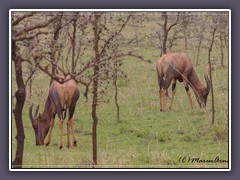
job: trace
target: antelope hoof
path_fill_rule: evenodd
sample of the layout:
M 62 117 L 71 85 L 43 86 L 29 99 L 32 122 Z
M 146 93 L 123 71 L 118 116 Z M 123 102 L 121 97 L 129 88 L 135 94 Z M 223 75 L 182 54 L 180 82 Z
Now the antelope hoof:
M 73 144 L 74 147 L 78 146 L 77 145 L 77 141 L 74 141 Z
M 70 143 L 69 145 L 68 143 L 67 148 L 71 148 L 72 147 Z
M 49 140 L 45 145 L 46 146 L 48 146 L 50 144 Z
M 172 107 L 169 107 L 169 110 L 172 110 Z
M 61 144 L 59 147 L 60 151 L 63 147 Z

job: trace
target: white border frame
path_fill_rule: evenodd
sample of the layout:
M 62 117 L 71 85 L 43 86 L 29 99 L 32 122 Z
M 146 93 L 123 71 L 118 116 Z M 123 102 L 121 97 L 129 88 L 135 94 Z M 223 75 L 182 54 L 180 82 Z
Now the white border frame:
M 12 33 L 11 24 L 11 16 L 12 12 L 20 11 L 23 12 L 33 12 L 31 11 L 40 12 L 55 12 L 60 11 L 65 12 L 69 11 L 95 12 L 99 12 L 103 11 L 110 12 L 147 12 L 159 12 L 164 11 L 173 12 L 182 11 L 197 12 L 201 12 L 224 11 L 229 13 L 229 27 L 228 31 L 229 33 L 228 54 L 229 52 L 228 59 L 228 77 L 229 77 L 228 81 L 229 85 L 228 89 L 229 97 L 228 101 L 229 107 L 228 106 L 229 119 L 228 123 L 229 125 L 228 129 L 229 141 L 228 139 L 229 147 L 228 151 L 229 158 L 228 156 L 229 169 L 213 169 L 209 168 L 205 169 L 206 168 L 198 169 L 187 169 L 182 168 L 156 169 L 149 168 L 145 169 L 125 168 L 117 169 L 114 168 L 110 169 L 106 168 L 102 169 L 74 169 L 70 168 L 66 169 L 66 168 L 60 169 L 62 168 L 56 169 L 52 168 L 40 169 L 32 169 L 28 168 L 24 169 L 13 169 L 11 159 L 12 161 L 12 129 L 12 105 L 11 94 L 9 93 L 9 118 L 10 116 L 9 123 L 9 171 L 231 171 L 231 10 L 229 9 L 10 9 L 9 12 L 9 92 L 12 88 L 11 82 L 12 74 L 11 45 L 11 31 Z

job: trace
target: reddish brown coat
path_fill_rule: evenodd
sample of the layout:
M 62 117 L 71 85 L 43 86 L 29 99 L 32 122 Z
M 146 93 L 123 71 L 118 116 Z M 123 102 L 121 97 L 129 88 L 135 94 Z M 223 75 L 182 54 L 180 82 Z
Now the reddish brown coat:
M 67 125 L 68 135 L 68 140 L 67 144 L 70 148 L 69 136 L 72 131 L 74 145 L 76 145 L 76 138 L 74 133 L 73 122 L 73 115 L 75 108 L 77 102 L 79 98 L 79 92 L 76 80 L 72 79 L 70 75 L 66 76 L 62 75 L 55 75 L 50 85 L 49 93 L 46 101 L 43 113 L 37 116 L 38 112 L 38 107 L 34 117 L 32 115 L 32 105 L 29 110 L 29 115 L 35 132 L 36 140 L 36 145 L 43 145 L 47 134 L 49 134 L 47 143 L 46 144 L 47 146 L 50 142 L 51 138 L 52 129 L 54 125 L 54 118 L 57 113 L 60 121 L 60 135 L 59 148 L 62 149 L 62 137 L 63 115 L 63 111 L 69 110 L 69 116 Z
M 204 87 L 198 77 L 192 65 L 191 61 L 189 57 L 186 53 L 168 53 L 164 55 L 158 60 L 156 65 L 158 77 L 160 101 L 160 110 L 165 112 L 166 108 L 166 91 L 172 82 L 173 83 L 172 92 L 172 97 L 170 106 L 170 110 L 172 107 L 172 103 L 175 92 L 176 80 L 180 81 L 178 82 L 183 82 L 187 92 L 189 99 L 190 104 L 192 108 L 194 107 L 188 86 L 192 88 L 200 107 L 201 108 L 206 106 L 207 97 L 210 89 L 210 82 L 208 77 L 204 77 L 207 83 L 207 87 Z

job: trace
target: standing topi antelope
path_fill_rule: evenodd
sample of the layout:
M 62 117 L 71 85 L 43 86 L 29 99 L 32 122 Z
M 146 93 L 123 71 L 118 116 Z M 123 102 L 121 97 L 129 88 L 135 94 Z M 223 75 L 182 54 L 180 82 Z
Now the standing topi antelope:
M 158 75 L 159 93 L 160 99 L 160 111 L 166 111 L 166 92 L 172 81 L 172 95 L 169 109 L 171 109 L 176 86 L 176 80 L 180 81 L 178 82 L 183 82 L 188 96 L 191 107 L 193 110 L 194 106 L 191 97 L 189 89 L 189 84 L 191 88 L 192 88 L 199 105 L 200 109 L 206 106 L 207 98 L 208 95 L 210 90 L 211 83 L 208 77 L 206 76 L 205 75 L 205 79 L 207 86 L 205 87 L 203 86 L 196 73 L 196 72 L 192 66 L 191 61 L 189 57 L 186 53 L 168 53 L 164 55 L 157 61 L 157 62 L 156 66 Z
M 66 115 L 66 110 L 69 109 L 69 116 L 67 124 L 67 133 L 68 137 L 67 142 L 67 147 L 71 147 L 70 138 L 70 131 L 72 132 L 73 138 L 73 145 L 76 147 L 77 143 L 74 131 L 73 122 L 73 116 L 76 104 L 79 98 L 79 91 L 77 87 L 77 83 L 76 80 L 71 78 L 71 75 L 63 76 L 65 75 L 56 75 L 50 84 L 50 88 L 48 96 L 45 105 L 43 113 L 38 113 L 39 105 L 36 110 L 33 118 L 32 113 L 32 104 L 29 110 L 29 116 L 33 127 L 35 132 L 36 145 L 44 145 L 44 140 L 49 132 L 48 139 L 45 145 L 49 145 L 51 140 L 51 135 L 54 124 L 54 118 L 57 113 L 60 120 L 60 135 L 59 148 L 62 148 L 63 124 L 63 111 L 65 111 L 65 117 Z

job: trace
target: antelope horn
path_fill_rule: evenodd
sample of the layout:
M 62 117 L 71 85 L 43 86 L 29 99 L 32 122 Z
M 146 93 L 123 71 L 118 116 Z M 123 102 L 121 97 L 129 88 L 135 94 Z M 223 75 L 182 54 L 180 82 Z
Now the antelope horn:
M 211 82 L 208 76 L 206 74 L 205 76 L 205 80 L 207 83 L 211 83 Z
M 33 104 L 32 104 L 29 109 L 29 117 L 32 123 L 34 120 L 32 114 L 32 110 Z
M 211 83 L 211 82 L 208 76 L 206 75 L 205 74 L 205 79 L 207 87 L 206 88 L 208 92 L 210 91 Z
M 36 119 L 38 114 L 39 109 L 39 105 L 38 105 L 35 112 L 34 119 Z

